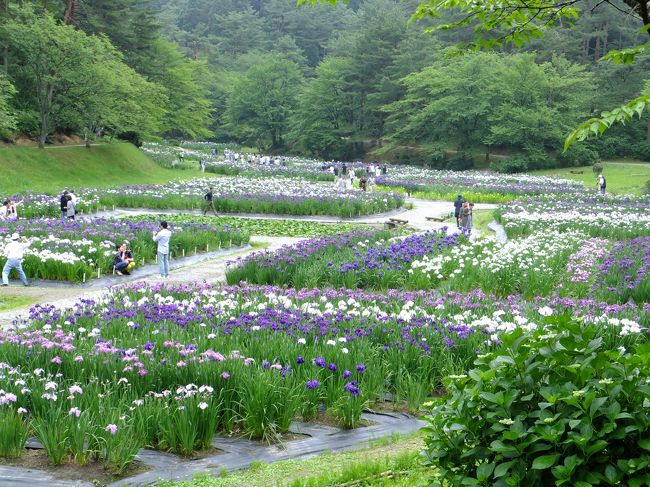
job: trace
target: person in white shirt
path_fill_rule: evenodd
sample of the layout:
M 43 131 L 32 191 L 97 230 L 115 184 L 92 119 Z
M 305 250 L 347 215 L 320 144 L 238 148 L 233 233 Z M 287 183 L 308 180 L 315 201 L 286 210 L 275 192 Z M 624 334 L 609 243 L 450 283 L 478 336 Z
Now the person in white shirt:
M 171 235 L 171 232 L 168 228 L 168 223 L 165 221 L 161 221 L 159 231 L 153 233 L 153 239 L 157 244 L 157 255 L 161 278 L 169 278 L 169 256 L 170 252 L 169 247 L 169 243 Z
M 11 200 L 9 200 L 9 205 L 7 206 L 6 213 L 6 219 L 9 220 L 17 220 L 18 218 L 17 211 L 17 207 L 23 204 L 24 200 L 23 200 L 19 202 L 15 203 Z
M 21 238 L 16 232 L 10 236 L 10 243 L 5 246 L 4 253 L 7 261 L 3 269 L 2 276 L 2 286 L 8 286 L 8 279 L 11 269 L 16 269 L 24 286 L 28 286 L 29 283 L 22 268 L 22 261 L 25 251 L 32 243 L 24 236 Z
M 8 209 L 10 205 L 10 200 L 5 200 L 0 208 L 0 221 L 2 221 L 7 220 L 8 214 Z

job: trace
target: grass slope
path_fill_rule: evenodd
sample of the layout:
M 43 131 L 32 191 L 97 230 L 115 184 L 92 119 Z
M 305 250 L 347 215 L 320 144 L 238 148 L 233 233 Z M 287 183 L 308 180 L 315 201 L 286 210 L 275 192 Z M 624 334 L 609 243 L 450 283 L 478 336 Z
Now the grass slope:
M 81 147 L 57 147 L 42 149 L 31 147 L 0 147 L 0 170 L 2 174 L 0 181 L 0 194 L 6 195 L 28 191 L 54 193 L 64 188 L 105 187 L 126 184 L 164 183 L 180 177 L 194 177 L 202 175 L 198 170 L 173 171 L 159 166 L 141 151 L 129 143 L 110 143 L 89 148 Z
M 642 194 L 646 181 L 650 179 L 650 164 L 646 163 L 638 163 L 622 161 L 603 162 L 603 173 L 607 181 L 607 191 L 616 194 Z M 586 187 L 590 187 L 596 189 L 596 177 L 593 172 L 591 166 L 586 167 L 543 170 L 530 173 L 536 175 L 555 176 L 584 182 Z M 574 173 L 582 170 L 582 174 L 576 174 Z

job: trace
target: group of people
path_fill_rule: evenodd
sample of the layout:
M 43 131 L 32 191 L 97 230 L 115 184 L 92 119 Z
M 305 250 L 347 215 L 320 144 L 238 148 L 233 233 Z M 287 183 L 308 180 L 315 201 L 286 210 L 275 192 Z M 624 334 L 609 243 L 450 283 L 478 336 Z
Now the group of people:
M 348 167 L 346 163 L 338 164 L 325 165 L 320 169 L 328 171 L 334 175 L 336 189 L 340 191 L 354 189 L 358 180 L 358 188 L 363 191 L 372 192 L 376 184 L 376 177 L 387 174 L 387 167 L 385 164 L 382 166 L 371 164 L 367 165 L 358 179 L 354 167 Z
M 473 225 L 473 213 L 474 203 L 470 203 L 464 199 L 460 193 L 454 203 L 454 215 L 456 219 L 457 227 L 458 228 L 471 234 L 471 232 Z
M 77 202 L 77 198 L 73 190 L 65 190 L 60 197 L 60 201 L 61 219 L 70 219 L 74 220 L 77 213 L 76 206 Z
M 17 207 L 24 203 L 23 201 L 15 202 L 11 199 L 7 197 L 0 208 L 0 221 L 9 221 L 18 219 Z
M 172 233 L 169 229 L 169 224 L 165 221 L 161 221 L 157 230 L 151 233 L 153 241 L 157 243 L 157 260 L 159 267 L 160 277 L 165 279 L 169 277 L 170 247 L 170 241 Z M 117 275 L 129 275 L 136 265 L 133 253 L 129 246 L 129 243 L 126 239 L 124 242 L 116 244 L 115 248 L 116 252 L 113 259 L 113 266 Z

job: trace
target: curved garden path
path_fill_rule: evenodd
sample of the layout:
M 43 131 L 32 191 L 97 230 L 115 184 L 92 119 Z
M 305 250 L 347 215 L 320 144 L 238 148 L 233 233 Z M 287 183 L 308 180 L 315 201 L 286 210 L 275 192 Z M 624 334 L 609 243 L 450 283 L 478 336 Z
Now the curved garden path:
M 0 329 L 10 326 L 18 317 L 23 316 L 33 304 L 47 303 L 62 308 L 70 307 L 79 299 L 94 299 L 104 294 L 113 287 L 138 282 L 160 282 L 155 264 L 136 271 L 131 277 L 108 276 L 90 281 L 84 286 L 64 283 L 46 282 L 40 283 L 36 280 L 30 288 L 12 285 L 2 294 L 32 298 L 32 304 L 23 308 L 0 312 Z M 448 217 L 453 208 L 452 203 L 445 201 L 435 201 L 410 198 L 406 201 L 414 206 L 410 209 L 401 209 L 385 214 L 342 219 L 324 216 L 264 215 L 226 215 L 244 218 L 289 219 L 327 223 L 346 222 L 377 226 L 382 224 L 392 217 L 408 221 L 408 225 L 418 231 L 432 230 L 449 227 L 449 223 L 430 221 L 427 217 L 441 218 Z M 202 281 L 213 283 L 224 282 L 227 262 L 257 250 L 251 246 L 239 249 L 234 249 L 216 254 L 210 254 L 173 261 L 169 282 L 180 283 Z M 103 211 L 91 216 L 126 218 L 137 215 L 174 214 L 201 215 L 201 211 L 156 210 L 142 209 L 118 209 L 111 211 Z M 270 250 L 278 249 L 284 245 L 296 243 L 301 238 L 283 237 L 251 236 L 251 244 L 258 247 L 263 246 Z M 475 209 L 494 209 L 498 205 L 484 204 L 476 204 Z M 455 231 L 452 225 L 449 231 Z

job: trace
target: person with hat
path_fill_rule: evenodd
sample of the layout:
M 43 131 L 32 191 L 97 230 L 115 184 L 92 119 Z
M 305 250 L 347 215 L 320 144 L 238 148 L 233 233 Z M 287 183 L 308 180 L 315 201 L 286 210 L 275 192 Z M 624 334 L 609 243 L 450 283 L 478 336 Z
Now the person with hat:
M 16 269 L 24 286 L 29 286 L 29 283 L 23 270 L 22 266 L 22 262 L 25 252 L 32 243 L 25 237 L 20 237 L 18 233 L 13 233 L 10 238 L 11 241 L 5 246 L 4 253 L 7 260 L 2 273 L 2 286 L 8 286 L 8 281 L 9 275 L 12 269 Z

